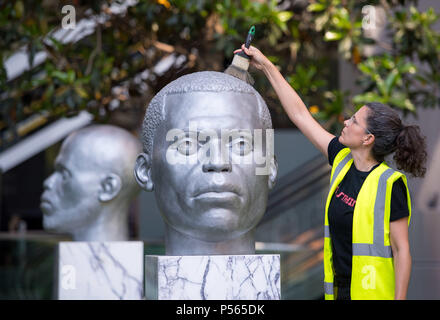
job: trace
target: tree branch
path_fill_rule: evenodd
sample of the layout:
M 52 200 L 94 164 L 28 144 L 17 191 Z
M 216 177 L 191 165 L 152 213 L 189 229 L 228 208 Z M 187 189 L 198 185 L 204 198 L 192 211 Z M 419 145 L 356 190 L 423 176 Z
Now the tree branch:
M 92 52 L 89 57 L 88 62 L 85 73 L 85 75 L 89 75 L 92 70 L 93 63 L 96 56 L 101 52 L 102 48 L 102 37 L 101 26 L 98 22 L 97 24 L 96 33 L 97 37 L 97 41 L 95 49 Z

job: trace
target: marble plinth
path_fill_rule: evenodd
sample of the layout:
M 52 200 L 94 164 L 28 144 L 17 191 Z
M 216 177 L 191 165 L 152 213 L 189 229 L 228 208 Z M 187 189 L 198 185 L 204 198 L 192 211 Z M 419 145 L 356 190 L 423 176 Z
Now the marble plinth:
M 145 258 L 145 289 L 146 299 L 173 300 L 211 300 L 215 299 L 222 300 L 277 300 L 281 299 L 280 276 L 280 255 L 224 255 L 202 256 L 146 256 Z
M 136 241 L 124 241 L 120 242 L 60 242 L 58 249 L 58 299 L 63 300 L 67 299 L 72 300 L 78 299 L 85 300 L 110 300 L 114 299 L 131 300 L 138 300 L 143 298 L 143 243 Z

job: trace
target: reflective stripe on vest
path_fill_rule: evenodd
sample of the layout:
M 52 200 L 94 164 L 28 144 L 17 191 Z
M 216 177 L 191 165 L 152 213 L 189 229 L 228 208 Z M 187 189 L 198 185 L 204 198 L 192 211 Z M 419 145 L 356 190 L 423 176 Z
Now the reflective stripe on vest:
M 333 287 L 333 283 L 328 282 L 324 282 L 324 291 L 326 295 L 333 295 L 334 290 Z
M 330 233 L 329 226 L 325 225 L 324 228 L 324 235 L 326 238 L 330 238 Z
M 338 163 L 333 173 L 332 178 L 330 184 L 330 190 L 333 185 L 337 177 L 346 164 L 352 159 L 352 156 L 350 152 L 343 160 Z

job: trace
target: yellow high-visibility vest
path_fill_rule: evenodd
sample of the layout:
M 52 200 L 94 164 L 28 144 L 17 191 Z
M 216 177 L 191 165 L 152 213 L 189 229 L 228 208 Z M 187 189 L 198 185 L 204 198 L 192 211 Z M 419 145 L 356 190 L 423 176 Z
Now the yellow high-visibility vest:
M 360 190 L 356 200 L 353 216 L 352 261 L 352 270 L 350 294 L 352 300 L 377 300 L 394 299 L 395 281 L 394 266 L 390 238 L 390 214 L 392 186 L 397 179 L 402 178 L 406 188 L 409 212 L 408 225 L 411 217 L 411 201 L 405 175 L 389 167 L 386 163 L 382 162 L 379 166 L 374 169 L 366 178 Z M 324 248 L 324 288 L 326 300 L 334 300 L 337 294 L 337 289 L 334 283 L 334 274 L 331 237 L 329 229 L 328 214 L 329 205 L 336 188 L 344 178 L 353 163 L 352 155 L 349 148 L 344 148 L 336 155 L 331 172 L 330 183 L 330 190 L 326 201 L 324 229 L 325 233 Z

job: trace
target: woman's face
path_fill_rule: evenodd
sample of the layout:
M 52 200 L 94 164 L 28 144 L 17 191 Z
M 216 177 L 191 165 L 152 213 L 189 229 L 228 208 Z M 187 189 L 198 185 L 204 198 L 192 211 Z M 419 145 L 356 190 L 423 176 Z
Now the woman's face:
M 343 144 L 352 149 L 362 146 L 364 141 L 366 137 L 370 134 L 367 128 L 367 119 L 369 110 L 367 106 L 362 106 L 351 118 L 344 121 L 344 127 L 339 138 L 339 142 Z

